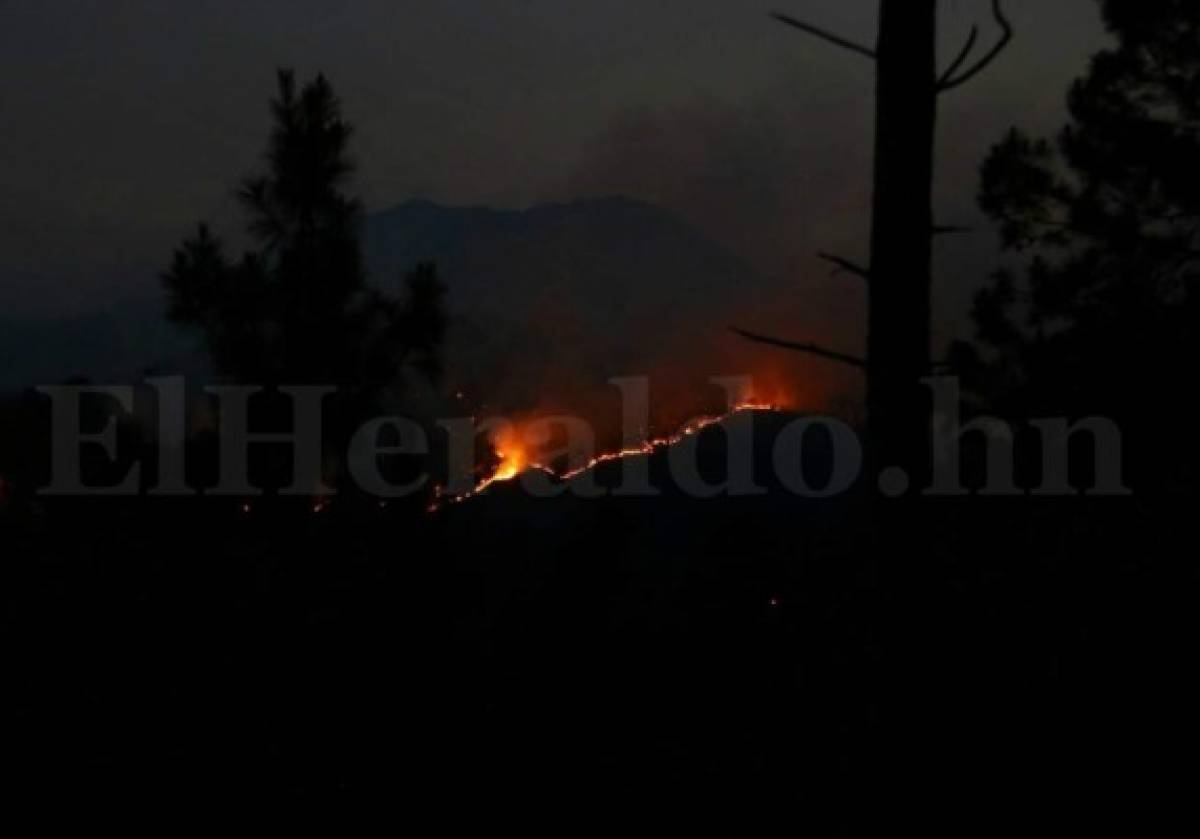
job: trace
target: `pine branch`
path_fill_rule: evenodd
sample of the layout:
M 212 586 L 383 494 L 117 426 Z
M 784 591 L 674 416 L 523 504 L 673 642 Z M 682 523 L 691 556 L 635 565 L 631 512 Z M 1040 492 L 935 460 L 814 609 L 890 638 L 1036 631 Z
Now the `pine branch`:
M 864 267 L 844 258 L 825 252 L 819 252 L 818 257 L 823 260 L 830 263 L 835 266 L 834 275 L 843 272 L 850 273 L 860 277 L 866 280 L 870 279 L 871 273 L 869 269 Z
M 872 59 L 877 57 L 875 51 L 867 47 L 834 34 L 806 22 L 802 21 L 780 12 L 771 12 L 771 17 L 780 22 L 847 50 L 858 53 Z
M 992 0 L 992 6 L 993 14 L 1002 31 L 1001 39 L 981 59 L 958 75 L 944 74 L 936 88 L 938 93 L 946 92 L 963 85 L 972 79 L 988 67 L 1006 48 L 1013 39 L 1014 35 L 1014 29 L 1004 13 L 1002 6 L 1002 0 Z M 957 60 L 955 70 L 965 62 L 967 56 L 960 56 L 961 60 Z
M 972 228 L 963 226 L 947 225 L 935 225 L 931 230 L 932 236 L 939 236 L 973 232 Z
M 964 46 L 956 58 L 939 78 L 937 84 L 939 89 L 950 80 L 966 61 L 970 54 L 973 50 L 979 35 L 979 31 L 978 26 L 973 26 L 966 42 Z
M 865 370 L 867 365 L 865 360 L 852 356 L 823 348 L 817 345 L 809 343 L 800 343 L 769 337 L 732 327 L 730 328 L 734 333 L 753 342 L 817 356 Z

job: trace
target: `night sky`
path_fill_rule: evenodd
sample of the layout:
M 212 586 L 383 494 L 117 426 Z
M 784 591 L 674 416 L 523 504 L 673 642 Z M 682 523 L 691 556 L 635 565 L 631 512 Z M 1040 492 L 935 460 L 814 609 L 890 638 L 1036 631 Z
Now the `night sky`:
M 40 317 L 100 310 L 126 298 L 158 293 L 155 276 L 179 238 L 203 217 L 237 230 L 233 183 L 256 166 L 264 138 L 275 67 L 292 65 L 303 77 L 324 70 L 342 95 L 357 132 L 358 189 L 373 210 L 419 196 L 444 203 L 513 207 L 598 195 L 623 194 L 660 204 L 685 216 L 779 284 L 782 293 L 798 288 L 808 312 L 851 345 L 861 330 L 861 297 L 844 279 L 830 279 L 814 250 L 865 253 L 870 170 L 872 69 L 870 63 L 775 24 L 762 8 L 736 0 L 646 0 L 482 2 L 478 0 L 317 2 L 77 2 L 0 0 L 0 310 L 8 317 Z M 973 207 L 977 167 L 990 144 L 1012 123 L 1043 132 L 1061 124 L 1065 90 L 1103 40 L 1094 0 L 1015 1 L 1008 4 L 1018 34 L 1015 44 L 981 80 L 941 100 L 938 202 L 941 222 L 980 225 L 977 234 L 938 245 L 939 340 L 956 336 L 971 291 L 996 264 L 994 238 Z M 876 4 L 870 0 L 798 0 L 780 7 L 860 40 L 872 39 Z M 944 2 L 944 55 L 955 51 L 973 20 L 994 36 L 986 0 Z

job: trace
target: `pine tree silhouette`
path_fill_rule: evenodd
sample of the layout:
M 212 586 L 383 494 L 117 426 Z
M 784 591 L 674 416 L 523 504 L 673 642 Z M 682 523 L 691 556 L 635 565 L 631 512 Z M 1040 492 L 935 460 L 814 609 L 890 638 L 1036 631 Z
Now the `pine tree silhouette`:
M 441 371 L 439 352 L 445 331 L 444 290 L 433 264 L 420 264 L 406 276 L 403 300 L 367 286 L 360 248 L 361 205 L 344 191 L 354 168 L 347 154 L 353 128 L 342 118 L 341 105 L 328 81 L 321 75 L 298 90 L 292 72 L 279 71 L 277 96 L 271 103 L 273 122 L 265 156 L 265 171 L 244 180 L 238 193 L 255 248 L 235 262 L 205 224 L 179 247 L 163 280 L 168 293 L 168 317 L 174 322 L 195 328 L 203 335 L 216 372 L 232 381 L 266 387 L 311 384 L 338 388 L 326 402 L 326 445 L 339 458 L 356 423 L 379 408 L 387 391 L 400 389 L 409 375 L 436 381 Z M 286 424 L 288 406 L 279 403 L 262 415 L 268 423 Z
M 245 179 L 238 195 L 249 216 L 248 229 L 258 248 L 233 263 L 205 225 L 179 248 L 164 279 L 169 295 L 169 318 L 201 329 L 218 372 L 238 380 L 258 384 L 330 384 L 366 392 L 394 383 L 402 367 L 410 364 L 431 377 L 438 372 L 437 353 L 446 326 L 441 304 L 443 293 L 433 265 L 420 265 L 407 281 L 409 297 L 400 302 L 366 286 L 360 246 L 360 202 L 346 195 L 343 188 L 353 171 L 347 152 L 353 129 L 342 117 L 340 103 L 324 75 L 297 90 L 292 72 L 280 71 L 278 96 L 271 104 L 274 123 L 265 156 L 266 172 Z
M 1197 277 L 1200 272 L 1200 177 L 1194 163 L 1200 156 L 1200 8 L 1183 0 L 1102 0 L 1103 19 L 1118 45 L 1095 56 L 1086 75 L 1069 92 L 1070 121 L 1055 140 L 1030 138 L 1015 128 L 993 149 L 982 167 L 981 207 L 998 223 L 1006 248 L 1028 256 L 1024 272 L 1001 271 L 976 298 L 974 317 L 979 348 L 957 346 L 957 365 L 1000 409 L 1024 416 L 1103 414 L 1119 419 L 1135 439 L 1172 438 L 1166 431 L 1191 414 L 1180 395 L 1180 367 L 1197 356 Z

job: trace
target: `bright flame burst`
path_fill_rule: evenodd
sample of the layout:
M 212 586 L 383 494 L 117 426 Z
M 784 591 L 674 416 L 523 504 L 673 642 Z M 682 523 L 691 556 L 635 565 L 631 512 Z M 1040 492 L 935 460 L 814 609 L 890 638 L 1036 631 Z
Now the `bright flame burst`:
M 538 470 L 556 477 L 559 481 L 567 482 L 604 464 L 630 457 L 648 456 L 659 450 L 675 445 L 715 425 L 741 414 L 778 412 L 785 409 L 779 404 L 748 399 L 739 403 L 725 414 L 698 417 L 689 422 L 674 434 L 647 440 L 639 446 L 594 456 L 586 465 L 560 473 L 536 461 L 523 439 L 523 435 L 517 425 L 508 425 L 498 430 L 492 437 L 493 450 L 499 462 L 494 471 L 482 480 L 469 492 L 455 496 L 442 495 L 440 488 L 428 511 L 435 512 L 447 504 L 458 504 L 480 495 L 495 484 L 510 481 L 531 470 Z

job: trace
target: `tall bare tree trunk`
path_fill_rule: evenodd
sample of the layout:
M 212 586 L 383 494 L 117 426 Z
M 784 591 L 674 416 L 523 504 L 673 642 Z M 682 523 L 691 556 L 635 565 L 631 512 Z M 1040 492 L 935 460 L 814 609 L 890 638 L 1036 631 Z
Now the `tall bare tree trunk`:
M 819 254 L 839 271 L 857 275 L 869 284 L 868 357 L 862 359 L 808 342 L 779 339 L 735 328 L 735 332 L 752 341 L 812 355 L 865 370 L 867 378 L 868 433 L 872 467 L 876 470 L 898 467 L 917 480 L 927 472 L 929 443 L 928 398 L 920 381 L 931 373 L 932 239 L 938 233 L 958 232 L 960 228 L 935 226 L 931 206 L 938 97 L 965 84 L 987 68 L 1011 42 L 1014 30 L 1003 12 L 1002 0 L 991 0 L 992 15 L 1001 32 L 997 42 L 978 59 L 971 61 L 981 32 L 974 26 L 961 50 L 940 75 L 937 68 L 937 0 L 880 0 L 878 38 L 874 48 L 778 11 L 772 14 L 776 20 L 832 45 L 876 62 L 876 133 L 871 255 L 869 266 L 833 254 Z
M 876 467 L 899 466 L 911 472 L 922 468 L 928 425 L 920 381 L 931 369 L 931 295 L 933 222 L 932 197 L 937 90 L 936 85 L 936 0 L 881 0 L 877 63 L 876 136 L 870 283 L 867 370 L 869 442 Z

